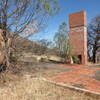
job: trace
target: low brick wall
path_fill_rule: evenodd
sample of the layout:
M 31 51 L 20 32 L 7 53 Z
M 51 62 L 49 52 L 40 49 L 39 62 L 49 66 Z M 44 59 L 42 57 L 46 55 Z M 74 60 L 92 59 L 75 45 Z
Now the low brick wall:
M 80 94 L 84 94 L 83 95 L 88 97 L 92 97 L 93 100 L 100 100 L 100 93 L 99 93 L 92 91 L 84 89 L 81 89 L 73 86 L 69 86 L 65 84 L 61 83 L 57 83 L 53 81 L 48 80 L 47 81 L 44 77 L 43 80 L 52 84 L 54 84 L 58 86 L 66 89 L 67 92 L 68 90 L 74 92 L 75 92 L 76 95 L 80 93 Z M 73 94 L 69 95 L 72 96 L 72 95 Z
M 73 96 L 73 93 L 77 96 L 79 96 L 79 94 L 83 95 L 84 96 L 88 98 L 86 99 L 87 100 L 100 100 L 100 93 L 99 93 L 92 91 L 84 89 L 82 89 L 72 86 L 70 86 L 66 84 L 62 83 L 58 83 L 54 81 L 48 80 L 47 79 L 42 77 L 38 77 L 34 78 L 34 76 L 32 75 L 25 75 L 25 77 L 24 75 L 25 79 L 30 79 L 31 78 L 39 80 L 49 83 L 53 85 L 55 85 L 59 87 L 59 88 L 63 88 L 67 91 L 68 91 L 72 92 L 72 94 L 70 94 L 70 98 L 71 97 Z M 87 99 L 90 98 L 91 98 L 93 99 Z M 81 97 L 77 97 L 79 98 Z M 83 100 L 82 98 L 81 100 Z M 76 99 L 75 98 L 75 100 L 76 100 Z M 79 100 L 80 99 L 78 99 L 78 100 Z

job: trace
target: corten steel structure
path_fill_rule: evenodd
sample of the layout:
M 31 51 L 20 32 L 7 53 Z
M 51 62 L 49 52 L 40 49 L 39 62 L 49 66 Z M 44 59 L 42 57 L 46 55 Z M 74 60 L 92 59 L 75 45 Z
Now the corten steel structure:
M 69 15 L 69 19 L 70 31 L 70 35 L 69 33 L 70 39 L 70 43 L 73 49 L 73 53 L 79 57 L 80 57 L 81 61 L 81 64 L 87 64 L 87 26 L 86 15 L 86 11 L 82 11 L 80 12 L 74 13 Z

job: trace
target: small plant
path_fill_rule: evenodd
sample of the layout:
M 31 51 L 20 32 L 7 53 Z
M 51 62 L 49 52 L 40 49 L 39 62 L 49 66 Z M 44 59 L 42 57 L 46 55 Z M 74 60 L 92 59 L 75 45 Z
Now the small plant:
M 80 64 L 81 62 L 81 60 L 79 56 L 75 55 L 71 58 L 73 58 L 73 62 L 77 64 Z

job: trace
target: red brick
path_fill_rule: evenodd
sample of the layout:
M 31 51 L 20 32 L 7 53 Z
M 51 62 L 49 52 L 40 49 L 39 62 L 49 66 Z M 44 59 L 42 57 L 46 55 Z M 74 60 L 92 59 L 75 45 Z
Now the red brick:
M 87 24 L 86 19 L 86 12 L 85 11 L 81 11 L 81 12 L 74 13 L 69 15 L 70 25 L 70 27 L 81 26 L 86 25 Z
M 87 23 L 86 18 L 86 12 L 84 11 L 80 11 L 82 12 L 79 12 L 72 14 L 69 16 L 70 30 L 70 36 L 69 34 L 70 38 L 70 43 L 73 49 L 73 54 L 77 55 L 81 55 L 82 58 L 81 63 L 83 64 L 87 64 L 87 30 L 86 23 L 87 25 L 86 21 Z

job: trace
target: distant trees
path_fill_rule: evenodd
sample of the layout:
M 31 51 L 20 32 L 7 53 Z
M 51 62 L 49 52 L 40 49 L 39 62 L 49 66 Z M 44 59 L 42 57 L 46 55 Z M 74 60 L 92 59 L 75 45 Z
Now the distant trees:
M 97 16 L 93 19 L 92 20 L 88 27 L 88 51 L 89 59 L 95 63 L 97 62 L 97 56 L 100 55 L 100 15 Z
M 55 34 L 54 39 L 56 47 L 60 52 L 60 56 L 64 57 L 65 59 L 71 55 L 71 47 L 69 43 L 69 38 L 68 34 L 67 25 L 64 21 L 59 27 L 58 32 Z
M 0 63 L 4 65 L 9 66 L 10 62 L 10 55 L 12 51 L 13 50 L 17 48 L 14 46 L 14 42 L 17 36 L 19 35 L 23 37 L 27 38 L 31 36 L 36 33 L 37 33 L 43 29 L 46 21 L 45 21 L 47 17 L 53 15 L 57 13 L 59 8 L 58 5 L 58 0 L 0 0 L 0 30 L 2 30 L 1 34 L 2 34 L 5 45 L 5 48 L 4 46 L 2 54 L 4 54 L 4 58 L 3 62 L 0 62 Z
M 50 48 L 52 46 L 52 42 L 46 39 L 40 39 L 42 40 L 38 40 L 38 43 L 43 46 L 47 48 Z
M 37 51 L 41 53 L 39 54 L 46 54 L 49 49 L 51 48 L 52 44 L 52 42 L 48 40 L 44 39 L 40 39 L 42 40 L 38 40 L 38 42 L 40 45 L 40 50 Z

